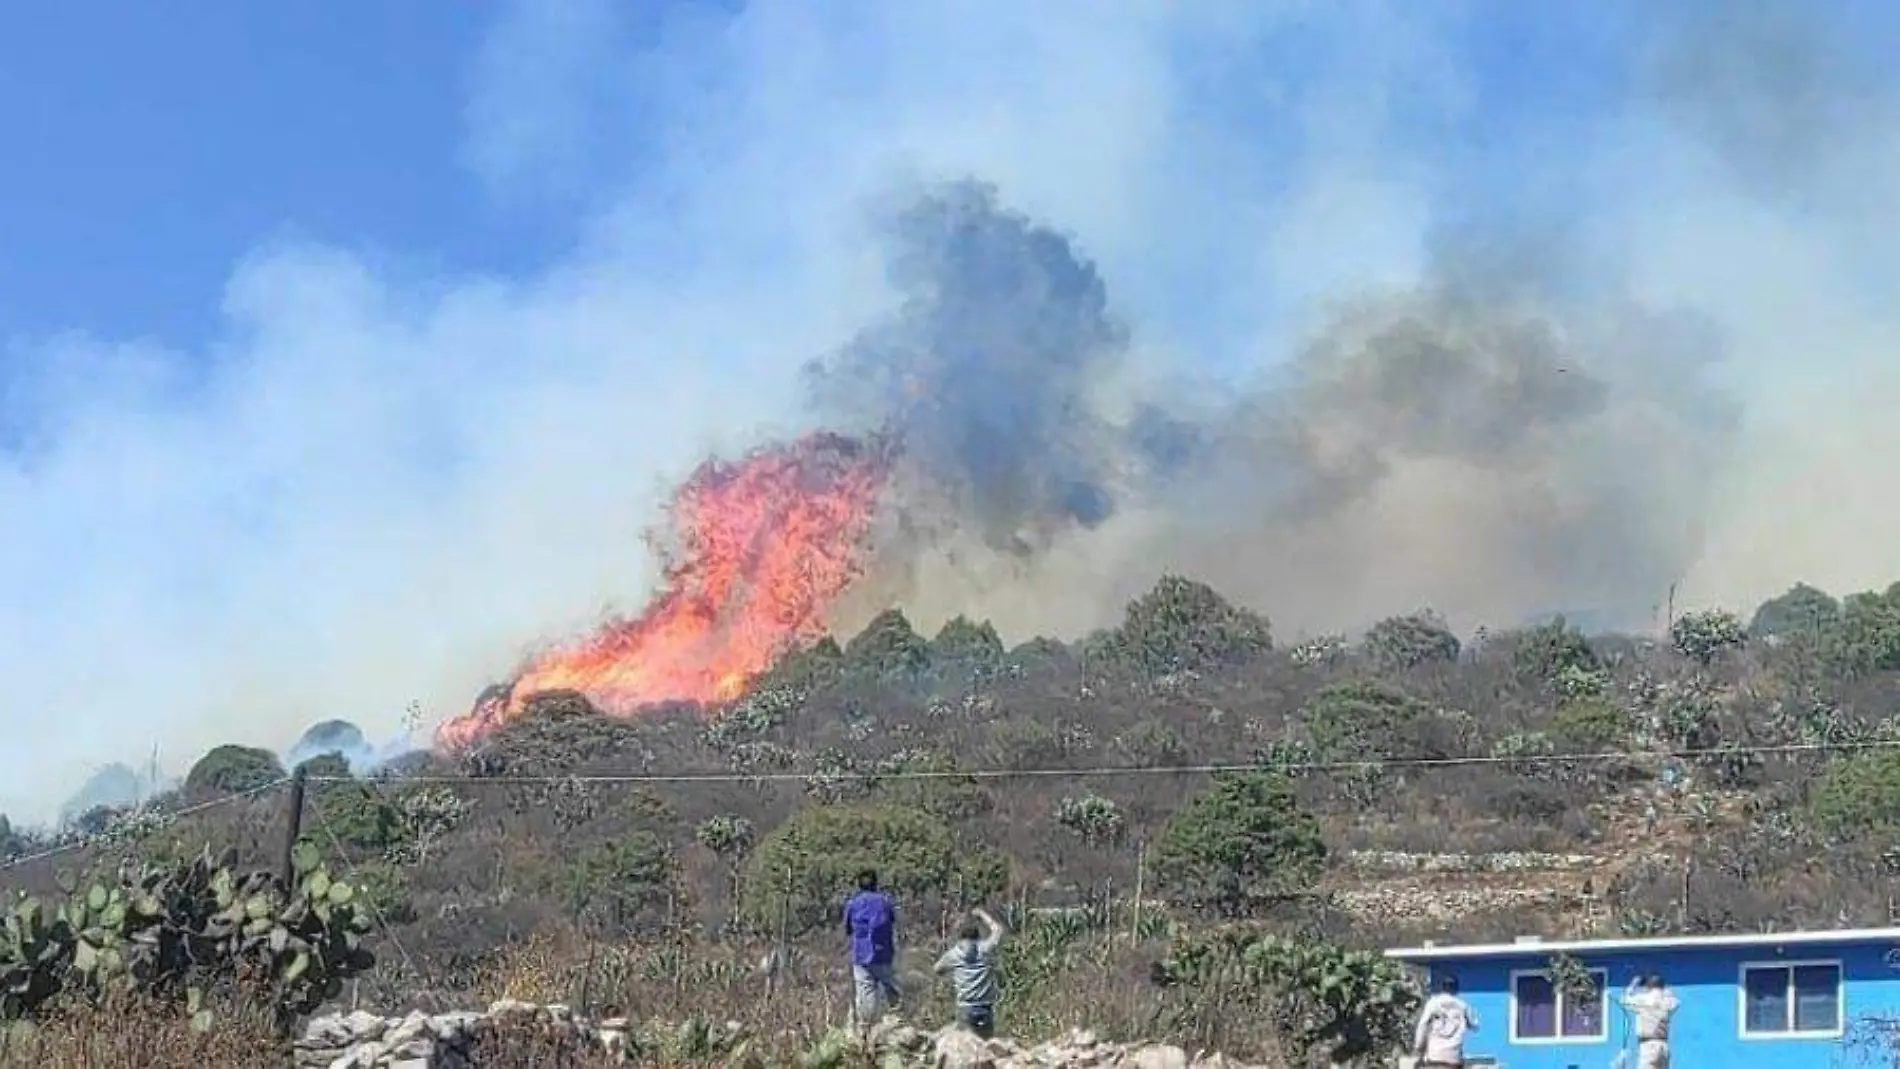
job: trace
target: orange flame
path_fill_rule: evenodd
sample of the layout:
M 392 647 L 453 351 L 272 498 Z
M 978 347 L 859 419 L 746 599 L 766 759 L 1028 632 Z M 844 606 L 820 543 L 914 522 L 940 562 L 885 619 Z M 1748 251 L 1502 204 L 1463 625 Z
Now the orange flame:
M 708 460 L 677 491 L 669 516 L 681 546 L 665 565 L 660 592 L 640 616 L 611 621 L 582 641 L 546 651 L 532 659 L 509 688 L 484 695 L 469 712 L 440 726 L 438 744 L 464 748 L 516 716 L 532 695 L 555 690 L 577 690 L 610 716 L 633 716 L 643 707 L 666 701 L 714 702 L 735 698 L 785 651 L 822 635 L 826 611 L 863 570 L 869 524 L 890 470 L 890 451 L 882 439 L 866 443 L 836 434 L 819 433 L 755 453 L 735 463 Z

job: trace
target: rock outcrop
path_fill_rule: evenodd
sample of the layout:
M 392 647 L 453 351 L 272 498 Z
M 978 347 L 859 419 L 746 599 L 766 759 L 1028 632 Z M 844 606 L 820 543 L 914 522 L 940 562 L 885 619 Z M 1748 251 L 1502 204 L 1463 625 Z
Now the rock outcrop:
M 566 1007 L 505 1000 L 479 1011 L 385 1017 L 361 1011 L 313 1018 L 295 1045 L 297 1069 L 480 1069 L 473 1052 L 482 1030 L 516 1018 L 542 1033 L 559 1035 L 582 1049 L 596 1049 L 608 1057 L 634 1063 L 642 1061 L 638 1040 L 626 1019 L 583 1020 Z M 896 1062 L 919 1069 L 1250 1069 L 1218 1054 L 1191 1054 L 1179 1047 L 1165 1044 L 1127 1044 L 1104 1042 L 1090 1032 L 1076 1029 L 1060 1039 L 1027 1046 L 1002 1038 L 985 1040 L 957 1027 L 931 1032 L 891 1019 L 873 1030 L 869 1040 L 886 1066 Z M 734 1063 L 760 1063 L 737 1052 L 744 1049 L 737 1023 L 729 1023 L 722 1034 L 735 1045 Z

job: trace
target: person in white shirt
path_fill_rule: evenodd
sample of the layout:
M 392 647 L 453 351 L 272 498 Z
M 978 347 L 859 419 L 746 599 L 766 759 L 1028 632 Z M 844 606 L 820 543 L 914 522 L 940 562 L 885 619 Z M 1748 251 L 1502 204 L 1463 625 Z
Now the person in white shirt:
M 1678 997 L 1667 988 L 1659 973 L 1646 976 L 1635 976 L 1621 998 L 1622 1005 L 1633 1014 L 1638 1047 L 1638 1069 L 1668 1069 L 1670 1062 L 1669 1032 L 1671 1020 L 1679 1005 Z
M 1417 1069 L 1436 1067 L 1459 1069 L 1464 1065 L 1464 1043 L 1467 1033 L 1478 1030 L 1478 1021 L 1470 1006 L 1459 995 L 1459 986 L 1456 978 L 1447 976 L 1441 981 L 1439 993 L 1433 995 L 1424 1003 L 1415 1031 L 1413 1045 Z

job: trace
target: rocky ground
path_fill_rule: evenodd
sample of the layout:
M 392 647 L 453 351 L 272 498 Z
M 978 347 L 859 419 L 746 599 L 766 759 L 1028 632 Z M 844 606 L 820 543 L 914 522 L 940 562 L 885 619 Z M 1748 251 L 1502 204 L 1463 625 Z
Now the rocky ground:
M 362 1011 L 313 1018 L 295 1046 L 298 1069 L 461 1069 L 482 1064 L 478 1049 L 487 1030 L 522 1024 L 541 1034 L 553 1033 L 569 1041 L 568 1048 L 589 1050 L 608 1062 L 638 1063 L 659 1057 L 663 1040 L 640 1036 L 624 1018 L 584 1020 L 566 1006 L 505 1000 L 479 1011 L 385 1017 Z M 1102 1041 L 1089 1031 L 1075 1030 L 1056 1040 L 1028 1046 L 1003 1038 L 983 1039 L 955 1026 L 932 1033 L 892 1018 L 880 1024 L 863 1044 L 842 1031 L 826 1036 L 798 1060 L 813 1067 L 844 1064 L 855 1054 L 886 1069 L 909 1065 L 937 1069 L 1118 1069 L 1247 1069 L 1247 1065 L 1213 1053 L 1192 1053 L 1168 1044 L 1122 1044 Z M 775 1060 L 764 1051 L 768 1045 L 746 1035 L 736 1021 L 706 1040 L 727 1050 L 726 1065 L 763 1068 Z

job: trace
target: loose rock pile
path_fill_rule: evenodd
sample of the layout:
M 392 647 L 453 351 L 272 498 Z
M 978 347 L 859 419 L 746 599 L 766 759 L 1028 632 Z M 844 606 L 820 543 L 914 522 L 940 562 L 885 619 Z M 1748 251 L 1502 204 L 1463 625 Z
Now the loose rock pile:
M 952 1027 L 933 1034 L 899 1026 L 879 1038 L 883 1047 L 903 1052 L 906 1065 L 928 1066 L 934 1069 L 1263 1069 L 1267 1067 L 1249 1067 L 1218 1054 L 1190 1055 L 1178 1046 L 1162 1044 L 1121 1044 L 1102 1042 L 1091 1032 L 1076 1029 L 1060 1039 L 1025 1048 L 1003 1038 L 984 1040 L 967 1031 Z
M 539 1029 L 556 1031 L 611 1056 L 633 1061 L 628 1045 L 629 1023 L 622 1018 L 588 1023 L 560 1004 L 542 1006 L 504 999 L 486 1010 L 432 1015 L 416 1012 L 403 1017 L 384 1017 L 362 1011 L 314 1018 L 295 1045 L 297 1069 L 479 1069 L 469 1054 L 478 1032 L 491 1023 L 515 1014 L 532 1021 Z M 934 1069 L 1251 1069 L 1217 1054 L 1191 1056 L 1180 1047 L 1162 1044 L 1120 1044 L 1100 1041 L 1092 1032 L 1077 1030 L 1057 1040 L 1026 1047 L 1005 1039 L 984 1040 L 956 1027 L 932 1033 L 892 1020 L 879 1026 L 869 1038 L 888 1066 L 894 1053 L 904 1065 Z
M 627 1021 L 615 1017 L 592 1023 L 579 1018 L 566 1006 L 555 1004 L 540 1006 L 510 999 L 493 1003 L 486 1012 L 468 1011 L 431 1015 L 417 1011 L 403 1017 L 384 1017 L 363 1011 L 314 1017 L 294 1045 L 297 1069 L 468 1069 L 473 1066 L 469 1052 L 479 1029 L 514 1014 L 529 1018 L 543 1028 L 565 1033 L 586 1046 L 597 1046 L 608 1055 L 619 1055 L 626 1049 Z

